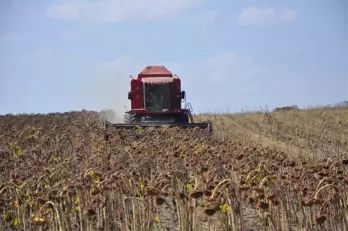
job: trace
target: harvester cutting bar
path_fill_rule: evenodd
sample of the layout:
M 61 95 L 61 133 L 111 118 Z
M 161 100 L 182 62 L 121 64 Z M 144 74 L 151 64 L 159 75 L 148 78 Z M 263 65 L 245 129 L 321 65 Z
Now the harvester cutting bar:
M 134 129 L 138 127 L 145 128 L 149 128 L 154 127 L 152 128 L 169 127 L 189 128 L 197 128 L 204 129 L 209 132 L 212 132 L 212 124 L 208 122 L 209 123 L 190 123 L 186 124 L 178 123 L 170 123 L 162 122 L 164 123 L 158 122 L 147 122 L 136 124 L 129 124 L 115 123 L 111 123 L 108 121 L 104 121 L 104 124 L 105 128 L 111 127 L 114 128 Z

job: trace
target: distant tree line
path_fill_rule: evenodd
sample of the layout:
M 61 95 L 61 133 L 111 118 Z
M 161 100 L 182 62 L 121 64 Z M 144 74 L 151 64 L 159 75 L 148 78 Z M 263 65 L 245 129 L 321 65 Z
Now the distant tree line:
M 343 101 L 333 106 L 338 107 L 348 107 L 348 101 L 346 100 L 344 101 Z
M 348 101 L 346 100 L 339 103 L 326 105 L 325 106 L 321 106 L 321 108 L 337 108 L 348 107 Z M 278 107 L 273 110 L 274 111 L 285 111 L 296 110 L 300 110 L 300 108 L 296 105 L 291 105 L 289 106 Z
M 273 110 L 276 111 L 284 111 L 295 110 L 299 110 L 299 107 L 296 105 L 292 105 L 290 106 L 278 107 Z

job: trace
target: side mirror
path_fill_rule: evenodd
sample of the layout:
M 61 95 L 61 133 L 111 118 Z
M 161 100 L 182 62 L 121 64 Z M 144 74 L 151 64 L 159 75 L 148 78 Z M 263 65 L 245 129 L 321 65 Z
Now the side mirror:
M 185 91 L 182 91 L 181 94 L 181 99 L 184 99 L 186 95 Z
M 131 92 L 129 90 L 128 95 L 128 99 L 131 100 Z

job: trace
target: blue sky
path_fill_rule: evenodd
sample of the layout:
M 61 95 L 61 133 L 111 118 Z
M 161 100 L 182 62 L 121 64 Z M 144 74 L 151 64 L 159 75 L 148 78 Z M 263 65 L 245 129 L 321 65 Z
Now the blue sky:
M 163 65 L 182 78 L 184 88 L 195 112 L 255 109 L 293 104 L 304 106 L 333 103 L 348 99 L 348 73 L 347 0 L 295 0 L 291 1 L 253 0 L 242 1 L 228 0 L 174 0 L 154 0 L 1 0 L 0 7 L 0 113 L 37 113 L 87 109 L 92 110 L 112 108 L 122 115 L 128 105 L 127 94 L 129 87 L 129 75 L 136 75 L 145 65 Z

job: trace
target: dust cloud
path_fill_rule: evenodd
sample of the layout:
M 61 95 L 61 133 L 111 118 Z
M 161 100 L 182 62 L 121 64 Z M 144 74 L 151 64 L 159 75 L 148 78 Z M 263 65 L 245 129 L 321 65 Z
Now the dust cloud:
M 95 70 L 91 75 L 87 85 L 84 86 L 84 89 L 81 89 L 84 97 L 83 104 L 100 112 L 101 115 L 109 121 L 115 123 L 123 123 L 124 119 L 124 113 L 128 110 L 130 110 L 130 100 L 128 100 L 128 92 L 130 89 L 130 75 L 136 77 L 139 71 L 141 71 L 142 66 L 131 65 L 130 59 L 127 57 L 121 57 L 110 63 L 99 64 Z

